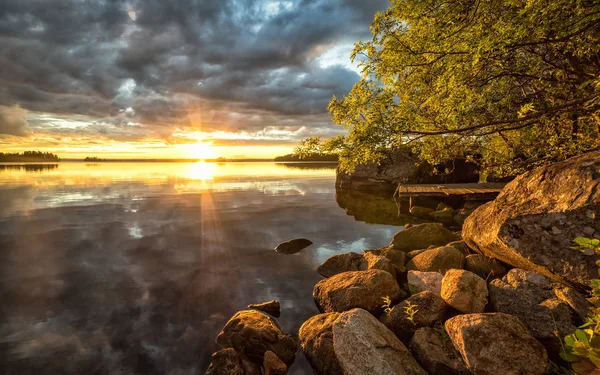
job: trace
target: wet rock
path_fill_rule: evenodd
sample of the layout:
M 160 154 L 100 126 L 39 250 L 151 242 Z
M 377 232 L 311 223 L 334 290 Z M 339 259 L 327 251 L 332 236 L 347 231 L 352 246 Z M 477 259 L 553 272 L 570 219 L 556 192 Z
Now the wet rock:
M 280 243 L 274 250 L 279 253 L 288 255 L 295 254 L 307 247 L 313 244 L 310 240 L 302 238 L 294 239 L 284 242 Z
M 503 264 L 496 260 L 480 254 L 472 254 L 465 257 L 465 269 L 474 273 L 485 279 L 502 277 L 506 273 L 506 269 Z
M 600 255 L 588 256 L 571 248 L 573 239 L 577 236 L 582 228 L 589 227 L 596 231 L 600 230 L 600 221 L 595 219 L 600 213 L 600 151 L 595 151 L 547 166 L 541 167 L 521 175 L 507 185 L 495 200 L 480 207 L 467 218 L 463 227 L 463 237 L 469 246 L 484 254 L 516 267 L 535 271 L 560 282 L 565 283 L 589 285 L 590 280 L 597 277 L 596 261 L 600 260 Z
M 486 282 L 480 277 L 470 271 L 453 269 L 445 273 L 442 281 L 441 296 L 446 303 L 457 310 L 466 313 L 479 313 L 483 312 L 488 301 L 488 290 Z
M 409 210 L 410 214 L 416 217 L 424 218 L 428 218 L 430 213 L 434 212 L 435 210 L 430 208 L 418 206 L 412 206 Z
M 569 305 L 573 310 L 577 313 L 581 320 L 585 320 L 589 314 L 590 310 L 590 305 L 588 302 L 580 293 L 573 289 L 565 286 L 561 287 L 557 287 L 553 288 L 554 293 L 558 299 Z
M 312 317 L 305 322 L 301 327 L 299 331 L 299 336 L 302 350 L 316 373 L 323 375 L 337 375 L 343 373 L 334 351 L 333 340 L 333 324 L 340 314 L 338 313 L 324 313 Z
M 280 316 L 280 302 L 276 300 L 272 300 L 270 301 L 258 304 L 252 304 L 248 305 L 248 308 L 253 309 L 259 310 L 265 312 L 270 315 L 277 318 Z
M 274 352 L 270 351 L 266 351 L 264 355 L 263 367 L 264 369 L 264 375 L 286 375 L 288 369 L 286 365 Z
M 224 348 L 234 348 L 243 358 L 247 358 L 257 364 L 262 364 L 264 355 L 267 350 L 273 351 L 282 360 L 289 365 L 294 362 L 296 349 L 296 344 L 292 338 L 284 333 L 274 319 L 263 313 L 255 310 L 243 310 L 235 314 L 226 324 L 217 337 L 217 343 Z
M 445 209 L 439 211 L 435 211 L 430 213 L 428 215 L 436 221 L 449 224 L 454 222 L 455 211 L 453 209 L 449 208 L 445 208 Z
M 317 272 L 326 277 L 330 277 L 339 273 L 351 271 L 366 270 L 367 268 L 367 262 L 361 254 L 351 252 L 349 253 L 337 254 L 333 255 L 326 259 L 324 263 L 317 268 Z
M 469 375 L 470 373 L 466 367 L 460 355 L 448 337 L 444 337 L 438 330 L 428 327 L 424 327 L 418 329 L 414 334 L 409 346 L 410 349 L 419 363 L 431 374 L 440 375 Z
M 345 375 L 388 374 L 398 374 L 427 375 L 400 340 L 380 322 L 365 310 L 359 309 L 354 309 L 341 314 L 333 324 L 334 350 Z
M 544 374 L 548 363 L 547 353 L 543 345 L 530 335 L 527 329 L 518 318 L 511 315 L 499 313 L 487 313 L 483 314 L 471 314 L 459 315 L 446 321 L 445 327 L 455 347 L 460 353 L 467 367 L 473 372 L 479 375 L 516 374 L 523 375 L 539 375 Z
M 429 326 L 433 326 L 437 323 L 441 323 L 445 320 L 447 313 L 447 305 L 441 297 L 429 291 L 423 291 L 408 298 L 392 308 L 391 312 L 382 314 L 380 321 L 400 338 L 403 342 L 408 342 L 414 331 L 418 328 Z M 416 312 L 413 316 L 413 321 L 409 321 L 409 316 L 405 310 L 410 303 Z
M 424 249 L 431 245 L 441 246 L 453 241 L 459 240 L 454 233 L 445 228 L 442 224 L 436 223 L 426 223 L 424 224 L 414 225 L 395 234 L 391 244 L 395 248 L 406 252 L 419 249 Z
M 363 251 L 363 256 L 367 263 L 367 269 L 371 270 L 376 269 L 381 270 L 387 272 L 395 278 L 396 276 L 396 268 L 388 258 L 382 255 L 378 255 L 370 251 Z
M 414 257 L 408 262 L 406 266 L 408 270 L 416 270 L 424 272 L 439 272 L 443 274 L 450 269 L 461 269 L 463 264 L 464 258 L 462 252 L 451 246 L 444 246 L 429 250 L 428 250 Z
M 356 308 L 361 308 L 375 314 L 379 313 L 382 309 L 382 301 L 384 297 L 388 297 L 395 301 L 399 300 L 404 295 L 395 279 L 387 272 L 379 270 L 369 270 L 365 271 L 353 271 L 341 273 L 320 281 L 315 286 L 313 292 L 313 296 L 323 312 L 340 312 Z
M 520 269 L 513 269 L 501 279 L 495 279 L 489 283 L 490 305 L 492 310 L 516 316 L 524 323 L 534 337 L 545 345 L 551 355 L 556 358 L 559 354 L 561 347 L 560 338 L 573 332 L 576 328 L 573 323 L 574 317 L 573 312 L 568 305 L 555 298 L 549 280 L 543 275 Z M 554 334 L 558 328 L 559 338 Z
M 437 295 L 441 295 L 441 290 L 443 275 L 438 272 L 431 272 L 411 271 L 413 270 L 407 272 L 407 280 L 409 288 L 411 294 L 415 294 L 419 293 L 423 291 L 430 291 Z
M 244 371 L 241 365 L 241 358 L 235 350 L 231 348 L 226 348 L 213 353 L 210 365 L 205 374 L 208 375 L 245 375 Z

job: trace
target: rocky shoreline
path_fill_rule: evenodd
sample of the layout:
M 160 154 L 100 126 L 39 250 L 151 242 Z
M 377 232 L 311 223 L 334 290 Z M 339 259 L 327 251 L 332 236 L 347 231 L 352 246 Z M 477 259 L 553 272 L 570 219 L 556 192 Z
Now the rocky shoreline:
M 414 374 L 545 374 L 553 367 L 566 364 L 561 357 L 562 339 L 581 325 L 591 309 L 600 306 L 598 299 L 587 297 L 589 283 L 597 274 L 598 255 L 571 250 L 572 240 L 577 236 L 600 237 L 600 152 L 593 152 L 529 172 L 509 183 L 497 199 L 474 210 L 460 232 L 453 232 L 438 223 L 408 225 L 394 236 L 389 246 L 380 249 L 332 255 L 316 271 L 325 277 L 314 286 L 313 295 L 321 314 L 309 318 L 300 328 L 297 340 L 282 331 L 275 319 L 260 310 L 265 310 L 274 316 L 279 316 L 278 302 L 274 301 L 238 312 L 226 324 L 216 340 L 224 348 L 215 353 L 206 374 L 285 374 L 294 361 L 298 345 L 318 375 Z

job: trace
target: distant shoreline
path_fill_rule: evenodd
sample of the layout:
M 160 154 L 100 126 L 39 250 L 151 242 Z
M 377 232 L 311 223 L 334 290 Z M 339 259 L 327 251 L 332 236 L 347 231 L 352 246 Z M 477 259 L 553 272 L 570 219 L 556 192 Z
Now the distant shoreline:
M 68 162 L 69 163 L 73 162 L 89 164 L 112 163 L 185 163 L 208 162 L 213 163 L 258 162 L 271 162 L 281 164 L 303 163 L 318 164 L 339 164 L 335 161 L 276 161 L 273 159 L 230 159 L 226 160 L 208 159 L 205 160 L 201 159 L 105 159 L 94 161 L 85 161 L 81 159 L 62 159 L 59 161 L 33 161 L 29 160 L 25 161 L 5 161 L 7 162 L 0 161 L 0 164 L 55 164 Z

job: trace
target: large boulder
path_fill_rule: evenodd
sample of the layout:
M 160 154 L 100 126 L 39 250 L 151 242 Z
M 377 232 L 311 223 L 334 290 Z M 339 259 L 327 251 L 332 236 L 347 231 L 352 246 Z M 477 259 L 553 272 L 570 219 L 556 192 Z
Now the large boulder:
M 294 361 L 297 348 L 295 341 L 290 336 L 285 334 L 275 320 L 262 312 L 254 310 L 243 310 L 235 314 L 226 324 L 217 337 L 217 343 L 224 348 L 233 348 L 244 358 L 246 358 L 255 363 L 262 365 L 264 358 L 264 353 L 268 350 L 273 352 L 288 365 L 291 365 Z
M 418 329 L 414 334 L 410 343 L 409 347 L 417 360 L 430 374 L 441 375 L 470 375 L 470 371 L 466 367 L 460 355 L 453 345 L 449 338 L 444 336 L 440 331 L 430 327 L 424 327 Z
M 380 321 L 396 334 L 397 337 L 406 342 L 410 339 L 415 330 L 422 327 L 433 326 L 439 323 L 443 323 L 447 314 L 447 305 L 441 297 L 429 291 L 423 291 L 408 298 L 392 308 L 388 313 L 382 314 Z M 406 311 L 406 307 L 413 305 L 414 314 L 412 320 L 409 320 L 409 316 Z
M 431 245 L 442 246 L 459 239 L 454 233 L 447 229 L 441 223 L 426 223 L 424 224 L 414 225 L 395 234 L 391 243 L 394 248 L 407 252 L 414 250 L 423 249 L 428 247 Z
M 600 151 L 595 151 L 547 166 L 541 167 L 520 176 L 507 185 L 496 199 L 478 208 L 466 219 L 462 232 L 463 237 L 470 247 L 513 266 L 538 272 L 563 283 L 580 284 L 588 285 L 591 279 L 597 277 L 596 261 L 600 260 L 599 255 L 588 255 L 571 249 L 573 239 L 586 233 L 600 233 L 600 184 Z
M 335 254 L 326 259 L 317 269 L 317 272 L 326 277 L 330 277 L 339 273 L 351 271 L 366 270 L 367 268 L 367 262 L 361 254 L 350 252 L 349 253 Z
M 443 275 L 438 272 L 425 272 L 410 270 L 407 274 L 407 281 L 409 288 L 410 294 L 415 294 L 419 293 L 423 291 L 430 291 L 437 295 L 441 295 L 441 290 Z
M 246 375 L 242 366 L 242 361 L 239 355 L 235 350 L 231 348 L 223 349 L 212 354 L 211 362 L 205 374 L 208 375 Z
M 519 317 L 534 337 L 545 345 L 552 356 L 557 357 L 561 349 L 561 338 L 573 332 L 577 328 L 574 324 L 575 315 L 569 306 L 556 298 L 549 280 L 543 275 L 521 269 L 513 269 L 501 279 L 492 280 L 489 284 L 490 306 L 493 311 L 509 314 Z M 554 331 L 558 330 L 558 337 Z
M 445 326 L 447 332 L 455 347 L 459 351 L 467 366 L 472 372 L 478 375 L 518 374 L 523 375 L 544 375 L 548 362 L 548 357 L 544 346 L 529 334 L 528 330 L 518 318 L 510 315 L 499 313 L 484 313 L 459 315 L 446 321 Z
M 447 304 L 459 311 L 465 313 L 483 313 L 488 300 L 488 290 L 486 282 L 480 277 L 470 271 L 453 269 L 445 274 L 442 280 L 441 297 Z
M 450 269 L 461 269 L 464 262 L 464 256 L 462 252 L 451 246 L 444 246 L 425 251 L 415 256 L 405 265 L 408 270 L 416 270 L 424 272 L 439 272 L 443 274 Z
M 333 340 L 333 324 L 340 314 L 338 313 L 324 313 L 312 317 L 305 322 L 301 327 L 299 331 L 299 337 L 302 349 L 310 364 L 317 373 L 323 375 L 344 375 L 334 351 Z
M 368 270 L 366 271 L 351 271 L 338 274 L 326 279 L 322 280 L 315 285 L 313 292 L 313 296 L 319 307 L 325 312 L 340 312 L 356 308 L 361 308 L 377 315 L 382 310 L 383 298 L 388 297 L 393 301 L 397 301 L 402 297 L 403 293 L 395 279 L 390 273 L 380 270 Z
M 368 312 L 361 309 L 354 309 L 343 313 L 339 317 L 333 324 L 333 341 L 334 351 L 345 375 L 364 375 L 371 374 L 394 375 L 428 375 L 412 356 L 410 352 L 394 334 Z

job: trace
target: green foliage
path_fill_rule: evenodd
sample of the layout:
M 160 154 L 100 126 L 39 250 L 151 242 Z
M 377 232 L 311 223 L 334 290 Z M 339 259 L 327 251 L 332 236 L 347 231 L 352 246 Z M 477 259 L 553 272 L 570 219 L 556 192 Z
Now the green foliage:
M 329 108 L 335 122 L 348 131 L 346 137 L 339 136 L 332 142 L 312 138 L 298 147 L 297 152 L 337 149 L 341 156 L 340 166 L 347 171 L 364 162 L 378 162 L 388 149 L 409 146 L 424 160 L 434 164 L 460 156 L 472 157 L 492 177 L 511 175 L 536 166 L 566 158 L 600 146 L 600 2 L 593 0 L 391 0 L 389 9 L 375 15 L 371 28 L 373 39 L 357 43 L 351 57 L 360 63 L 363 77 L 344 98 L 332 98 Z
M 48 152 L 34 151 L 25 151 L 22 153 L 4 153 L 0 152 L 0 162 L 53 162 L 60 161 L 60 158 L 56 155 Z
M 388 314 L 390 313 L 392 309 L 391 306 L 392 300 L 388 297 L 390 296 L 387 296 L 383 297 L 383 303 L 382 307 L 385 313 Z
M 570 363 L 573 370 L 576 374 L 590 374 L 596 371 L 600 371 L 600 308 L 597 307 L 592 309 L 585 323 L 576 330 L 573 334 L 567 335 L 564 339 L 564 345 L 561 357 Z M 600 241 L 588 238 L 578 237 L 573 240 L 578 245 L 571 248 L 584 252 L 591 248 L 596 254 L 600 254 Z M 593 295 L 600 296 L 600 279 L 592 279 Z
M 403 308 L 403 310 L 406 316 L 406 319 L 410 321 L 412 323 L 413 327 L 416 327 L 416 322 L 414 321 L 414 317 L 417 312 L 418 312 L 417 305 L 412 304 L 410 301 L 406 301 L 406 303 Z

